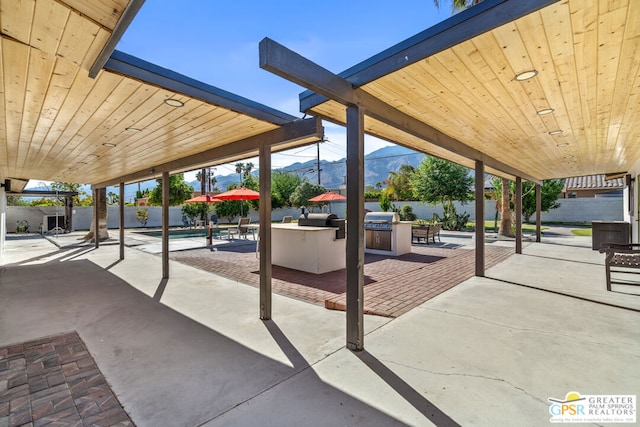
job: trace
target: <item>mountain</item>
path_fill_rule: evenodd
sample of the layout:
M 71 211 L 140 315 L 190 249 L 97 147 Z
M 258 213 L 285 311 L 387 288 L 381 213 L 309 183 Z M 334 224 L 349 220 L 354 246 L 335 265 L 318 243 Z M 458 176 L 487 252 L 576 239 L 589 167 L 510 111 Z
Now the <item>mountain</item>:
M 365 186 L 372 186 L 387 179 L 390 171 L 397 171 L 402 164 L 409 164 L 416 167 L 423 161 L 424 154 L 404 147 L 394 145 L 382 148 L 365 155 Z M 320 160 L 320 172 L 321 184 L 328 189 L 338 189 L 345 184 L 346 170 L 346 158 L 335 161 Z M 313 183 L 317 183 L 317 160 L 310 160 L 304 163 L 298 162 L 277 170 L 299 174 Z M 232 173 L 227 175 L 218 175 L 216 185 L 221 191 L 225 191 L 229 184 L 239 182 L 239 177 L 237 173 Z M 133 202 L 138 186 L 137 184 L 125 186 L 125 202 Z M 142 191 L 154 188 L 157 184 L 155 180 L 140 182 L 139 187 Z M 196 192 L 200 191 L 201 185 L 198 180 L 188 182 Z M 119 187 L 107 187 L 107 193 L 119 194 Z M 91 187 L 87 185 L 82 185 L 81 190 L 91 195 Z M 35 190 L 51 190 L 46 186 L 29 188 Z M 253 172 L 256 176 L 258 171 Z
M 387 179 L 390 171 L 397 171 L 402 164 L 409 164 L 416 167 L 423 161 L 424 154 L 401 146 L 387 146 L 365 155 L 365 186 L 372 186 Z M 345 183 L 346 171 L 346 158 L 335 161 L 320 160 L 320 174 L 321 184 L 328 189 L 337 189 Z M 318 183 L 317 174 L 317 160 L 310 160 L 304 163 L 298 162 L 277 170 L 299 174 L 314 183 Z M 216 186 L 223 191 L 230 184 L 239 182 L 238 174 L 233 174 L 216 176 L 217 180 Z M 197 191 L 201 191 L 200 181 L 195 180 L 188 183 Z

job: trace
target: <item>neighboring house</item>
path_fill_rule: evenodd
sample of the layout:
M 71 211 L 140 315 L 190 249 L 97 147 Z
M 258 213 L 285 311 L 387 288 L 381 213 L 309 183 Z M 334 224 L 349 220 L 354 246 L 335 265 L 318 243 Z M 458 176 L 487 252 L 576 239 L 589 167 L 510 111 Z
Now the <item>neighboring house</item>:
M 606 180 L 604 175 L 588 175 L 590 176 L 571 177 L 565 179 L 565 185 L 559 198 L 582 198 L 605 197 L 622 197 L 625 184 L 624 177 Z

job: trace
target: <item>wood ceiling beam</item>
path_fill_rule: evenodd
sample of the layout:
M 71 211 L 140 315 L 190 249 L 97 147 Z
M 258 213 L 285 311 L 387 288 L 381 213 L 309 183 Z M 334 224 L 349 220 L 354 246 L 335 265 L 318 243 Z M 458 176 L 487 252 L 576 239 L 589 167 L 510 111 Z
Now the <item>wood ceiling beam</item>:
M 339 76 L 332 73 L 309 60 L 270 39 L 265 37 L 260 43 L 260 67 L 340 103 L 346 106 L 358 106 L 365 109 L 365 114 L 382 122 L 469 159 L 482 161 L 487 166 L 514 176 L 519 176 L 528 181 L 539 183 L 539 179 L 529 175 L 491 157 L 436 129 L 421 121 L 414 118 L 358 88 L 354 88 L 351 83 Z
M 99 72 L 104 66 L 114 51 L 121 38 L 146 0 L 131 0 L 124 10 L 105 45 L 92 66 L 89 71 L 89 77 L 93 79 L 97 76 Z
M 153 64 L 119 51 L 114 51 L 106 63 L 103 69 L 116 73 L 159 87 L 178 93 L 261 120 L 278 125 L 283 125 L 299 118 L 213 86 L 204 83 L 167 69 Z
M 321 119 L 313 117 L 306 119 L 299 119 L 288 123 L 276 129 L 202 152 L 179 159 L 171 161 L 115 179 L 94 184 L 94 187 L 99 188 L 116 185 L 122 182 L 129 183 L 147 180 L 159 177 L 164 172 L 176 173 L 196 168 L 201 165 L 210 164 L 208 165 L 225 163 L 230 159 L 256 156 L 262 147 L 270 147 L 272 152 L 278 152 L 278 146 L 304 139 L 310 139 L 314 142 L 322 140 L 324 134 Z
M 338 75 L 345 79 L 355 87 L 359 87 L 454 46 L 481 34 L 552 4 L 560 0 L 485 0 L 410 38 L 342 72 Z M 324 102 L 329 98 L 320 93 L 310 90 L 300 94 L 301 111 L 306 111 Z

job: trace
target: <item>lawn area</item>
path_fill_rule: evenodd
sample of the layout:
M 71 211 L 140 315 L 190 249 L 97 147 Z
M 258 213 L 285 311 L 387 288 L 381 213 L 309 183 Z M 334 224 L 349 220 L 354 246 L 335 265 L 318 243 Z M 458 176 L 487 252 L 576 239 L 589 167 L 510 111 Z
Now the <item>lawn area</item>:
M 496 230 L 494 227 L 494 220 L 485 220 L 485 232 L 495 232 Z M 536 229 L 535 224 L 527 224 L 523 223 L 522 228 L 523 232 L 530 232 L 535 233 Z M 475 228 L 475 221 L 469 221 L 466 226 L 470 229 Z M 543 226 L 540 230 L 545 230 L 549 228 Z M 498 228 L 499 226 L 499 220 L 498 222 Z
M 572 229 L 571 231 L 574 235 L 579 236 L 591 237 L 592 235 L 592 229 L 590 228 L 580 228 L 578 229 Z

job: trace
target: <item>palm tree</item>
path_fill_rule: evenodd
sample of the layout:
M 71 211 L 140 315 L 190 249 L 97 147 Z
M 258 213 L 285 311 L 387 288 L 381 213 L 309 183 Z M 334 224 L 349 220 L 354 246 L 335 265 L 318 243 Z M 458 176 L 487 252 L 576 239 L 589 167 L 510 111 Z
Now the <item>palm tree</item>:
M 107 225 L 107 205 L 106 201 L 107 199 L 106 188 L 93 189 L 93 202 L 94 208 L 89 232 L 83 238 L 83 240 L 88 241 L 95 242 L 95 224 L 96 214 L 98 217 L 98 231 L 97 235 L 100 241 L 108 240 L 109 236 Z M 98 209 L 95 208 L 97 202 L 98 206 Z
M 242 173 L 244 169 L 245 165 L 241 162 L 239 162 L 235 164 L 235 172 L 239 174 L 240 182 L 240 186 L 242 186 Z
M 244 177 L 247 178 L 250 174 L 254 166 L 255 165 L 251 162 L 247 162 L 244 166 Z
M 513 233 L 511 229 L 511 223 L 512 225 L 511 216 L 510 203 L 509 182 L 506 178 L 502 178 L 502 202 L 500 207 L 501 225 L 498 234 L 510 237 L 513 237 Z M 483 0 L 451 0 L 452 12 L 454 14 L 480 3 Z M 439 0 L 433 0 L 436 7 L 440 6 Z
M 481 2 L 483 0 L 451 0 L 451 5 L 453 13 L 459 12 L 468 8 Z M 436 7 L 439 8 L 440 6 L 440 0 L 433 0 Z

